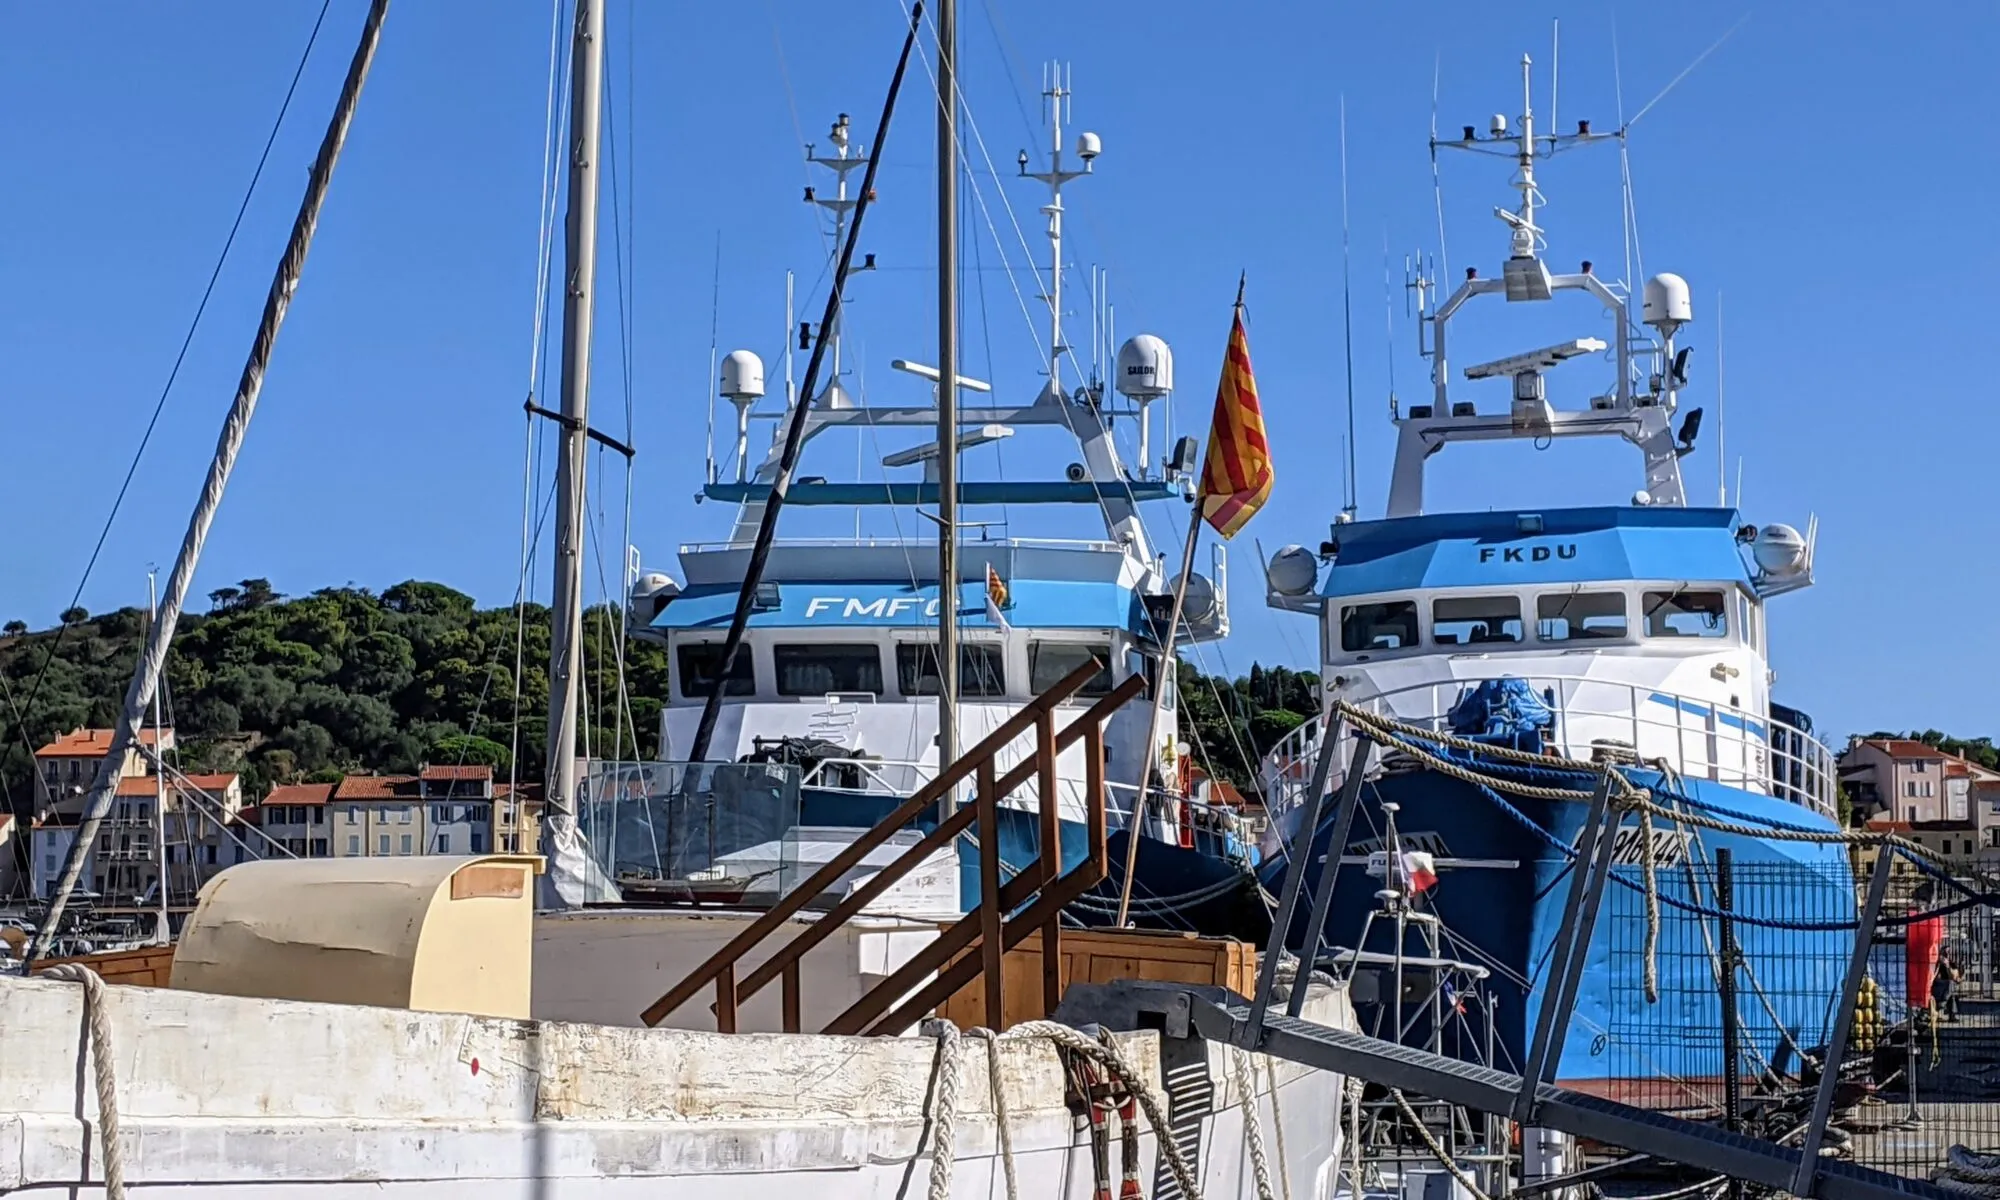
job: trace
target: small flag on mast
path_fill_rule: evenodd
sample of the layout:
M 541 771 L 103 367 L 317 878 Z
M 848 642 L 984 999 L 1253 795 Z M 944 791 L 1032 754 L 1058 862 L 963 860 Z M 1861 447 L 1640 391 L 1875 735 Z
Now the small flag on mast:
M 1233 537 L 1266 502 L 1274 481 L 1274 471 L 1249 354 L 1241 283 L 1216 399 L 1209 440 L 1198 493 L 1202 517 L 1225 538 Z
M 988 620 L 997 628 L 1006 632 L 1010 627 L 1003 614 L 1003 609 L 1009 604 L 1009 593 L 1006 585 L 990 562 L 986 566 L 985 610 Z

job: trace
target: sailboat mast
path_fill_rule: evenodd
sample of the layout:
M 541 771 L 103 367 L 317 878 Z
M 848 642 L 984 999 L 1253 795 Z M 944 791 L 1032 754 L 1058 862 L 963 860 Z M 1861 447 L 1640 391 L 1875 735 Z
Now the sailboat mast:
M 157 937 L 163 945 L 171 942 L 168 890 L 168 859 L 164 815 L 166 796 L 165 769 L 162 760 L 154 769 L 156 783 L 153 816 L 157 870 Z M 164 754 L 162 710 L 163 689 L 155 687 L 153 700 L 154 753 Z M 149 624 L 158 620 L 158 602 L 156 572 L 149 569 Z
M 259 399 L 276 340 L 297 289 L 321 211 L 381 35 L 389 0 L 373 0 L 332 116 L 321 143 L 283 255 L 271 283 L 255 337 L 155 619 L 149 628 L 106 752 L 83 803 L 83 813 L 39 929 L 24 958 L 28 963 L 47 955 L 112 801 L 125 762 L 139 740 L 139 730 L 163 674 L 165 659 L 199 559 Z
M 939 369 L 937 430 L 939 501 L 938 760 L 939 770 L 957 758 L 957 710 L 959 674 L 957 523 L 959 331 L 958 322 L 956 86 L 955 81 L 956 29 L 955 0 L 938 0 L 936 11 L 938 117 L 937 121 L 939 270 L 938 275 Z
M 588 870 L 577 834 L 577 727 L 582 669 L 582 606 L 585 481 L 598 216 L 598 172 L 606 0 L 577 0 L 572 46 L 566 246 L 566 277 L 558 455 L 546 789 L 540 848 L 547 862 L 544 900 L 552 906 L 577 907 L 585 901 Z

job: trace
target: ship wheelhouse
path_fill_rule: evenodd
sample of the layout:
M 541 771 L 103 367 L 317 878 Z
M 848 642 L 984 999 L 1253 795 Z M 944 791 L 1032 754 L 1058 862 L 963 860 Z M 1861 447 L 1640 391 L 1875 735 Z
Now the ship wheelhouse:
M 1286 604 L 1319 615 L 1325 698 L 1353 703 L 1402 720 L 1444 730 L 1455 707 L 1481 683 L 1504 679 L 1525 681 L 1552 712 L 1548 749 L 1573 760 L 1664 762 L 1680 774 L 1784 798 L 1829 815 L 1835 810 L 1831 755 L 1804 729 L 1775 715 L 1771 703 L 1763 604 L 1775 585 L 1752 553 L 1756 534 L 1730 510 L 1632 507 L 1438 515 L 1335 525 L 1314 594 Z M 1281 747 L 1271 761 L 1299 763 Z

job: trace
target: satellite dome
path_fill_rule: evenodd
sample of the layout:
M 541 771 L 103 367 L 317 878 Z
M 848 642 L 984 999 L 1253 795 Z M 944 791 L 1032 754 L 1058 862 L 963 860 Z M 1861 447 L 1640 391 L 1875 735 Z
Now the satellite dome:
M 1286 596 L 1300 596 L 1310 592 L 1317 580 L 1318 566 L 1315 556 L 1303 546 L 1294 544 L 1282 547 L 1271 559 L 1267 573 L 1269 585 L 1273 592 Z

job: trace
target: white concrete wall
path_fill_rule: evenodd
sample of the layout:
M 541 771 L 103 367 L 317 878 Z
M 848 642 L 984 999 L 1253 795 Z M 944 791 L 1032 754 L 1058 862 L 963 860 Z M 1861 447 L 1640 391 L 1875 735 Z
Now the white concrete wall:
M 754 913 L 703 913 L 680 910 L 587 911 L 539 914 L 535 925 L 531 1013 L 536 1019 L 587 1022 L 615 1026 L 640 1026 L 639 1014 L 702 964 L 759 915 Z M 939 927 L 933 923 L 862 917 L 849 923 L 803 957 L 801 964 L 801 1028 L 819 1030 L 935 939 Z M 781 983 L 775 980 L 741 1007 L 738 1032 L 765 1033 L 782 1031 Z M 712 986 L 668 1018 L 666 1028 L 715 1031 Z M 796 919 L 741 959 L 736 976 L 740 981 L 808 924 Z
M 106 1004 L 124 1133 L 119 1147 L 128 1181 L 140 1196 L 212 1197 L 224 1183 L 232 1200 L 299 1200 L 300 1196 L 452 1200 L 634 1200 L 669 1195 L 679 1200 L 843 1200 L 919 1194 L 926 1173 L 937 1044 L 930 1039 L 736 1035 L 636 1030 L 109 987 Z M 103 1159 L 78 986 L 0 976 L 0 1010 L 7 1014 L 6 1070 L 0 1072 L 0 1189 L 96 1200 Z M 1058 1056 L 1045 1041 L 1006 1041 L 999 1054 L 1022 1196 L 1084 1200 L 1093 1188 L 1088 1143 L 1072 1128 Z M 1339 1079 L 1280 1064 L 1274 1076 L 1253 1059 L 1255 1109 L 1274 1171 L 1293 1200 L 1328 1200 L 1339 1127 Z M 955 1196 L 1003 1195 L 986 1050 L 968 1043 L 957 1096 Z M 1203 1189 L 1212 1198 L 1252 1195 L 1241 1100 L 1224 1049 L 1210 1046 L 1208 1071 L 1217 1109 L 1200 1128 Z M 1119 1045 L 1151 1088 L 1160 1087 L 1156 1035 L 1125 1034 Z M 1141 1153 L 1146 1189 L 1153 1191 L 1155 1139 L 1147 1132 Z

